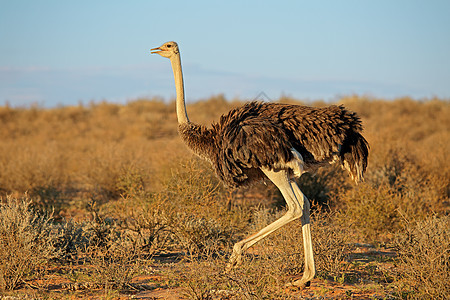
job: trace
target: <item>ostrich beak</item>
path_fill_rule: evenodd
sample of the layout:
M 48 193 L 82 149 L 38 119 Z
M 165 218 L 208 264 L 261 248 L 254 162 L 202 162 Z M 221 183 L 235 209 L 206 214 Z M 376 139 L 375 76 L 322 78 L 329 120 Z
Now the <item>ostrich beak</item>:
M 159 47 L 151 49 L 151 54 L 158 54 L 162 51 L 164 51 Z

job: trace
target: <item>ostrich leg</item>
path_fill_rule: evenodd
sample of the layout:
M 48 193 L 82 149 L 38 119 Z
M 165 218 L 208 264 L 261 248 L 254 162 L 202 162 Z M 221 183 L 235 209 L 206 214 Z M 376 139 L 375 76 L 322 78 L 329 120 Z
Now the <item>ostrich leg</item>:
M 308 285 L 313 278 L 315 274 L 315 267 L 313 255 L 312 241 L 310 229 L 310 205 L 309 201 L 306 197 L 300 190 L 297 184 L 293 181 L 291 181 L 291 185 L 293 188 L 295 194 L 298 199 L 303 199 L 303 213 L 301 217 L 302 229 L 303 241 L 305 260 L 305 267 L 304 272 L 302 278 L 292 283 L 293 286 L 303 287 Z
M 246 250 L 259 241 L 268 235 L 290 222 L 301 217 L 302 219 L 302 228 L 305 251 L 305 271 L 301 280 L 294 282 L 296 286 L 306 285 L 307 282 L 314 277 L 314 263 L 312 249 L 310 230 L 309 209 L 309 202 L 299 189 L 296 183 L 290 180 L 287 170 L 274 171 L 266 169 L 262 169 L 266 176 L 278 187 L 286 202 L 288 210 L 285 215 L 262 229 L 258 232 L 235 244 L 231 258 L 227 267 L 227 271 L 241 262 L 242 252 Z

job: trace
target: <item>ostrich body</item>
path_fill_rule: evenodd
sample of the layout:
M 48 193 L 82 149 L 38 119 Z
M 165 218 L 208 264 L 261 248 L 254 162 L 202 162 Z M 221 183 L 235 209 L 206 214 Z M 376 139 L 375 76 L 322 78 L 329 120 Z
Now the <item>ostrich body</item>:
M 228 266 L 228 270 L 240 263 L 243 252 L 260 240 L 291 221 L 300 218 L 302 223 L 302 230 L 305 258 L 305 268 L 302 278 L 292 283 L 296 286 L 304 286 L 315 276 L 315 270 L 310 229 L 310 203 L 300 190 L 294 179 L 307 171 L 328 163 L 339 162 L 356 182 L 362 181 L 367 164 L 368 144 L 361 134 L 362 128 L 361 121 L 355 113 L 347 111 L 343 106 L 331 106 L 323 108 L 315 108 L 306 106 L 271 103 L 250 102 L 223 115 L 217 123 L 213 123 L 211 128 L 195 124 L 189 121 L 186 111 L 180 53 L 176 42 L 167 42 L 160 47 L 152 49 L 152 53 L 156 53 L 170 59 L 173 70 L 177 95 L 176 104 L 179 134 L 183 140 L 194 153 L 210 162 L 219 178 L 228 186 L 235 187 L 246 185 L 264 178 L 271 180 L 281 192 L 287 204 L 287 213 L 280 218 L 254 234 L 235 244 Z

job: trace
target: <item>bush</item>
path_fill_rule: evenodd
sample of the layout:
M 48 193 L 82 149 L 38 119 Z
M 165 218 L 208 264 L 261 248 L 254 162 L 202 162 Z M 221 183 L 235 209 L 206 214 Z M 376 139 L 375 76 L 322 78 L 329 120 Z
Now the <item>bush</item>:
M 231 248 L 234 231 L 232 227 L 221 224 L 213 219 L 197 218 L 180 214 L 177 223 L 174 227 L 174 231 L 179 240 L 186 250 L 192 255 L 199 255 L 206 256 L 210 254 L 215 253 L 224 248 Z
M 188 297 L 194 299 L 298 299 L 285 288 L 285 284 L 302 274 L 304 262 L 301 224 L 299 220 L 281 228 L 278 232 L 277 232 L 262 240 L 244 254 L 243 263 L 227 274 L 223 273 L 228 261 L 227 256 L 207 254 L 200 259 L 195 259 L 168 272 L 170 284 L 183 287 Z M 349 265 L 345 262 L 348 252 L 348 235 L 343 227 L 339 227 L 334 220 L 334 214 L 317 211 L 313 217 L 312 232 L 313 246 L 318 276 L 329 279 L 340 280 L 345 278 L 346 266 Z M 251 232 L 256 231 L 281 216 L 283 211 L 276 212 L 266 209 L 261 209 L 254 214 Z
M 350 243 L 351 237 L 348 232 L 347 224 L 340 224 L 336 221 L 342 217 L 337 217 L 338 213 L 325 212 L 315 211 L 312 215 L 312 237 L 317 276 L 333 280 L 344 278 L 345 274 L 349 265 L 347 261 L 349 253 L 352 247 Z
M 80 223 L 71 222 L 58 226 L 63 235 L 58 244 L 63 251 L 64 255 L 63 257 L 82 264 L 89 264 L 90 268 L 85 268 L 80 272 L 86 275 L 84 279 L 89 278 L 89 282 L 81 282 L 81 286 L 88 288 L 93 288 L 101 287 L 107 290 L 111 289 L 122 290 L 131 287 L 131 279 L 143 272 L 144 261 L 148 261 L 148 258 L 142 250 L 144 246 L 141 238 L 132 232 L 123 229 L 117 220 L 100 215 L 95 203 L 92 203 L 90 209 L 94 216 L 92 221 Z M 80 285 L 80 282 L 76 282 L 75 285 Z
M 397 231 L 400 227 L 402 219 L 398 209 L 402 206 L 403 200 L 401 197 L 394 194 L 388 189 L 382 188 L 376 188 L 367 184 L 361 184 L 348 192 L 345 196 L 342 201 L 346 205 L 345 214 L 338 216 L 342 219 L 341 222 L 354 227 L 356 231 L 365 239 L 371 242 L 377 241 L 390 235 Z
M 315 210 L 311 217 L 311 231 L 315 264 L 317 276 L 328 279 L 342 278 L 348 265 L 345 261 L 348 255 L 350 238 L 347 232 L 346 228 L 337 223 L 335 213 L 323 212 L 319 210 Z M 275 273 L 298 276 L 302 274 L 304 267 L 304 255 L 302 229 L 300 219 L 292 223 L 281 228 L 280 232 L 276 232 L 262 241 L 263 249 L 259 250 L 269 259 L 268 263 L 279 269 Z
M 247 224 L 248 216 L 245 208 L 230 207 L 228 195 L 208 164 L 195 158 L 177 168 L 165 185 L 164 191 L 159 194 L 159 205 L 163 207 L 168 216 L 166 220 L 168 229 L 173 233 L 180 246 L 191 254 L 202 255 L 222 249 L 234 242 L 233 236 L 244 228 Z
M 68 262 L 76 261 L 78 258 L 79 251 L 89 245 L 91 239 L 91 235 L 89 231 L 85 228 L 84 224 L 77 223 L 72 220 L 67 221 L 56 225 L 55 228 L 58 232 L 58 236 L 57 240 L 53 246 L 57 247 L 59 250 L 57 259 L 61 262 Z
M 441 217 L 432 217 L 414 224 L 407 223 L 403 232 L 399 233 L 396 237 L 395 243 L 398 253 L 399 266 L 395 275 L 397 280 L 399 294 L 403 297 L 415 299 L 446 299 L 450 293 L 450 216 L 445 216 Z
M 86 254 L 92 266 L 91 278 L 94 283 L 106 289 L 114 289 L 121 290 L 132 287 L 131 285 L 131 281 L 134 277 L 143 273 L 144 261 L 140 257 L 140 252 L 138 248 L 131 247 L 131 245 L 126 243 L 126 239 L 113 241 L 109 247 L 90 246 L 86 251 Z
M 0 290 L 17 288 L 26 278 L 34 275 L 38 272 L 40 267 L 44 266 L 49 260 L 58 256 L 58 251 L 55 247 L 59 236 L 52 230 L 51 217 L 39 213 L 32 208 L 31 203 L 28 198 L 16 199 L 8 196 L 5 203 L 0 203 Z

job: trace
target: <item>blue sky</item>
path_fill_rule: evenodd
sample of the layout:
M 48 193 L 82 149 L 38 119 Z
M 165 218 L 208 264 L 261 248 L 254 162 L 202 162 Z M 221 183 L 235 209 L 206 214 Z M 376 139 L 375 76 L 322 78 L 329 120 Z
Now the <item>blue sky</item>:
M 410 96 L 417 99 L 435 97 L 450 98 L 450 1 L 381 0 L 373 1 L 356 0 L 326 1 L 180 1 L 100 1 L 0 0 L 0 105 L 22 106 L 37 103 L 45 106 L 66 105 L 104 100 L 123 103 L 141 97 L 159 96 L 170 100 L 175 94 L 169 60 L 149 53 L 149 49 L 171 40 L 177 41 L 181 48 L 187 100 L 192 101 L 223 93 L 228 98 L 252 99 L 263 91 L 272 99 L 285 95 L 305 100 L 335 100 L 341 96 L 356 94 L 384 98 Z

